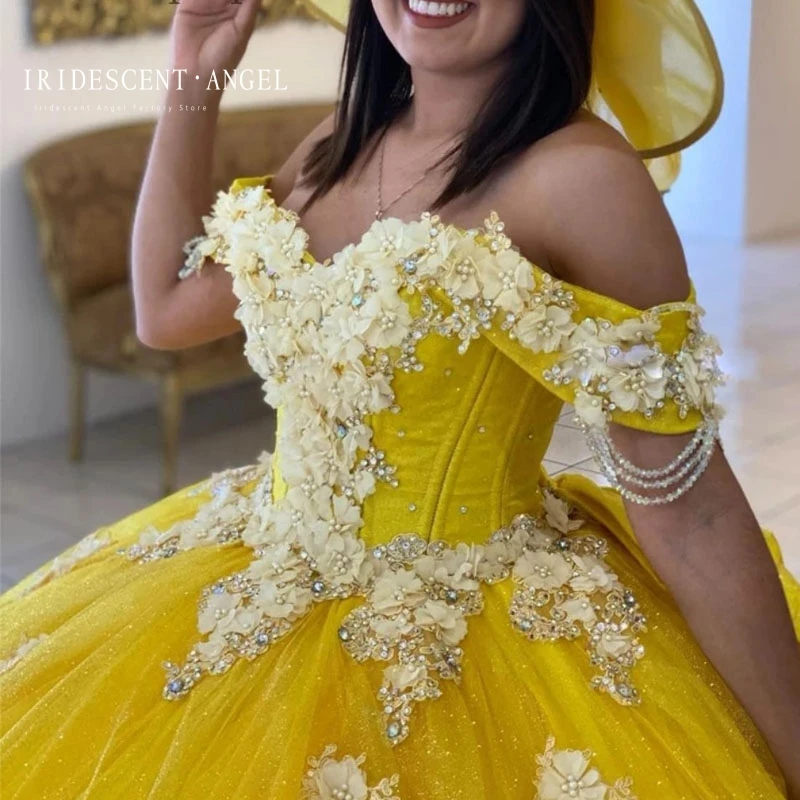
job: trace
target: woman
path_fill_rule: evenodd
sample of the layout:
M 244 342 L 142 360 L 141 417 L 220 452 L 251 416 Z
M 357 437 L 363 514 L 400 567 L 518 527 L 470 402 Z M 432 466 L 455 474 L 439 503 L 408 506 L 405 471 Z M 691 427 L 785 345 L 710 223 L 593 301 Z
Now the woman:
M 712 43 L 691 0 L 479 0 L 447 5 L 401 0 L 352 0 L 339 111 L 311 133 L 275 175 L 237 180 L 198 229 L 210 196 L 211 157 L 219 98 L 191 87 L 180 98 L 212 107 L 203 121 L 168 114 L 159 122 L 136 217 L 132 261 L 139 336 L 154 348 L 182 348 L 246 329 L 248 358 L 264 380 L 265 399 L 279 410 L 275 455 L 177 494 L 89 538 L 0 597 L 2 620 L 3 778 L 7 797 L 154 798 L 592 798 L 799 798 L 800 587 L 784 567 L 773 534 L 761 531 L 718 443 L 716 343 L 703 329 L 678 238 L 641 157 L 670 156 L 704 133 L 719 111 L 720 77 Z M 172 63 L 204 85 L 211 71 L 236 68 L 254 25 L 255 0 L 181 0 L 172 33 Z M 552 480 L 539 468 L 563 401 L 570 401 L 612 489 L 577 475 Z M 347 9 L 319 1 L 314 12 L 344 28 Z

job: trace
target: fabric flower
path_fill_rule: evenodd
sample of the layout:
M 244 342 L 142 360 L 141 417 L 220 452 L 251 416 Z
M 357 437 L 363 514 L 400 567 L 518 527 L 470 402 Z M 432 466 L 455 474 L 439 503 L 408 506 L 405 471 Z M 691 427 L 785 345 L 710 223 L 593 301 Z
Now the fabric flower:
M 556 305 L 537 305 L 525 310 L 513 327 L 513 333 L 522 344 L 535 352 L 551 353 L 560 349 L 564 341 L 576 327 L 570 311 Z
M 425 598 L 422 580 L 412 570 L 400 570 L 387 573 L 377 578 L 373 587 L 370 597 L 370 603 L 380 614 L 395 613 L 404 608 L 413 608 Z
M 590 593 L 598 590 L 607 591 L 614 587 L 617 581 L 617 575 L 598 558 L 590 554 L 572 554 L 572 560 L 578 572 L 570 579 L 570 585 L 577 591 Z
M 660 322 L 656 316 L 646 315 L 648 316 L 636 317 L 624 320 L 613 328 L 613 339 L 617 341 L 626 342 L 648 342 L 653 341 L 656 333 L 660 330 L 661 326 Z
M 582 321 L 572 332 L 563 346 L 564 358 L 559 364 L 562 374 L 574 379 L 582 386 L 588 386 L 592 381 L 609 373 L 607 362 L 607 341 L 608 335 L 595 319 L 587 318 Z
M 470 300 L 478 296 L 481 291 L 481 283 L 478 275 L 486 271 L 484 267 L 478 265 L 485 257 L 485 249 L 478 246 L 474 239 L 466 238 L 456 235 L 450 237 L 448 252 L 443 262 L 439 280 L 442 287 L 450 294 L 463 300 Z
M 543 507 L 546 522 L 556 531 L 562 534 L 566 534 L 581 527 L 584 523 L 579 519 L 570 519 L 569 513 L 570 511 L 568 503 L 551 491 L 545 491 L 543 494 Z
M 410 689 L 418 682 L 428 677 L 428 671 L 424 665 L 400 664 L 388 666 L 383 673 L 385 682 L 389 684 L 394 690 L 403 691 Z
M 369 323 L 363 335 L 365 341 L 369 346 L 381 349 L 400 345 L 408 333 L 412 321 L 411 312 L 407 304 L 400 298 L 395 295 L 390 303 L 386 303 L 380 295 L 373 294 L 366 301 L 361 310 L 362 315 Z
M 356 758 L 348 755 L 340 759 L 332 758 L 336 750 L 336 745 L 328 745 L 319 758 L 311 757 L 307 760 L 309 767 L 303 779 L 301 790 L 301 800 L 385 800 L 401 800 L 395 793 L 400 777 L 396 774 L 384 779 L 372 787 L 368 786 L 366 775 L 361 767 L 366 759 L 363 754 Z
M 645 411 L 654 407 L 657 401 L 661 400 L 665 397 L 666 379 L 663 367 L 663 356 L 651 360 L 637 367 L 622 369 L 608 379 L 608 397 L 621 411 Z
M 486 257 L 481 277 L 485 298 L 493 301 L 497 307 L 516 314 L 522 312 L 534 286 L 533 273 L 529 262 L 523 258 L 517 250 L 510 248 Z
M 585 754 L 577 750 L 559 750 L 552 753 L 550 764 L 541 771 L 538 781 L 538 791 L 537 800 L 603 800 L 608 789 L 607 785 L 603 783 L 597 770 L 591 767 L 588 759 Z
M 230 624 L 230 620 L 240 601 L 238 596 L 227 592 L 209 594 L 206 606 L 200 613 L 198 617 L 198 628 L 201 633 L 209 633 L 219 626 L 223 627 Z
M 319 766 L 306 780 L 306 797 L 312 800 L 340 800 L 345 797 L 355 800 L 368 800 L 368 787 L 365 776 L 354 759 L 348 756 L 340 761 L 329 759 Z
M 602 656 L 614 658 L 618 658 L 629 651 L 631 647 L 631 637 L 625 633 L 608 628 L 606 628 L 598 639 L 596 646 L 597 652 Z
M 572 573 L 572 565 L 562 554 L 537 551 L 527 551 L 515 562 L 513 570 L 515 576 L 524 581 L 525 585 L 531 588 L 548 590 L 557 589 L 566 584 Z
M 597 620 L 597 616 L 595 612 L 590 598 L 585 594 L 580 593 L 573 596 L 555 605 L 555 608 L 564 613 L 569 620 L 581 622 L 588 628 Z
M 462 612 L 457 607 L 433 600 L 429 600 L 415 610 L 415 619 L 418 625 L 433 628 L 437 637 L 447 645 L 454 645 L 459 643 L 467 633 L 467 625 Z
M 602 397 L 596 394 L 583 391 L 579 391 L 575 393 L 574 406 L 576 414 L 581 421 L 590 427 L 602 429 L 606 426 L 608 419 L 605 409 L 605 405 Z

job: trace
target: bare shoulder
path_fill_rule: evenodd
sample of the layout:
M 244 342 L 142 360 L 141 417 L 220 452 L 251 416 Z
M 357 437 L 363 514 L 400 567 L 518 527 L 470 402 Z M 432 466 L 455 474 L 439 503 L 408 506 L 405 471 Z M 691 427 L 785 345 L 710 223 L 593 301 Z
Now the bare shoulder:
M 335 112 L 331 112 L 306 135 L 274 175 L 271 182 L 272 194 L 279 206 L 293 190 L 301 174 L 303 164 L 307 156 L 318 141 L 333 133 L 335 125 Z
M 643 309 L 666 301 L 686 299 L 690 287 L 682 245 L 659 192 L 638 154 L 616 130 L 586 111 L 562 129 L 537 143 L 521 156 L 508 183 L 504 203 L 510 210 L 507 216 L 509 234 L 522 251 L 545 252 L 548 264 L 542 265 L 565 280 Z

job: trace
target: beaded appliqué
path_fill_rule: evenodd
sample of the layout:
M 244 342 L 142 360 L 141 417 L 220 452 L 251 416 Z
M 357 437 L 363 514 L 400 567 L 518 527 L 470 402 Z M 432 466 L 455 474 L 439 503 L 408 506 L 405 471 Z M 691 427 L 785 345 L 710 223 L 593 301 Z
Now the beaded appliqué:
M 0 675 L 10 670 L 19 663 L 23 659 L 25 655 L 48 638 L 48 634 L 43 633 L 35 637 L 22 636 L 20 643 L 15 651 L 6 659 L 0 661 Z
M 459 681 L 463 651 L 459 645 L 467 634 L 466 617 L 480 612 L 484 606 L 480 585 L 495 583 L 512 576 L 519 587 L 511 599 L 510 616 L 514 626 L 532 640 L 574 639 L 584 633 L 591 663 L 599 670 L 591 685 L 625 705 L 639 704 L 639 697 L 630 680 L 629 670 L 645 652 L 635 634 L 645 631 L 645 618 L 632 594 L 603 561 L 608 546 L 604 540 L 592 535 L 569 535 L 584 524 L 557 495 L 545 489 L 543 514 L 538 517 L 520 513 L 509 525 L 494 532 L 486 545 L 448 545 L 441 541 L 427 542 L 415 535 L 397 535 L 389 545 L 376 547 L 369 554 L 371 581 L 362 591 L 367 600 L 345 617 L 337 633 L 345 648 L 358 662 L 370 659 L 389 662 L 377 697 L 383 709 L 386 736 L 393 745 L 406 739 L 410 720 L 415 704 L 441 696 L 440 679 Z
M 309 757 L 308 761 L 309 767 L 302 783 L 301 800 L 401 800 L 396 793 L 400 775 L 395 774 L 373 786 L 368 785 L 367 777 L 361 766 L 367 758 L 362 754 L 356 758 L 348 755 L 336 760 L 333 756 L 337 749 L 335 745 L 328 745 L 323 751 L 319 758 Z
M 189 495 L 194 496 L 207 492 L 212 496 L 211 501 L 201 505 L 194 517 L 179 521 L 165 531 L 160 531 L 152 525 L 140 533 L 136 542 L 116 552 L 132 561 L 142 564 L 153 560 L 169 558 L 180 552 L 198 547 L 239 542 L 250 524 L 257 519 L 257 510 L 267 503 L 271 493 L 272 453 L 263 452 L 257 464 L 216 473 L 190 490 Z M 256 479 L 258 483 L 252 494 L 246 496 L 238 490 Z
M 40 586 L 70 571 L 79 563 L 112 543 L 111 533 L 105 528 L 101 528 L 82 539 L 76 544 L 61 554 L 57 556 L 47 565 L 38 570 L 32 578 L 30 583 L 22 591 L 20 596 L 25 596 Z
M 514 563 L 513 578 L 518 587 L 511 600 L 510 613 L 513 626 L 533 641 L 573 640 L 584 634 L 590 662 L 598 670 L 591 680 L 592 687 L 608 694 L 622 705 L 638 705 L 641 699 L 630 678 L 630 670 L 645 653 L 637 635 L 646 631 L 646 620 L 633 593 L 619 581 L 617 575 L 603 562 L 608 549 L 607 540 L 594 535 L 569 536 L 570 532 L 583 526 L 582 520 L 570 518 L 566 503 L 549 493 L 545 493 L 546 527 L 538 532 L 538 547 L 528 547 Z
M 638 800 L 632 791 L 632 777 L 619 778 L 613 785 L 606 785 L 597 769 L 591 765 L 592 752 L 588 750 L 555 749 L 555 737 L 549 736 L 543 753 L 536 756 L 537 768 L 537 792 L 535 800 Z
M 555 749 L 555 737 L 549 735 L 543 752 L 536 756 L 536 794 L 533 800 L 638 800 L 632 791 L 632 777 L 619 778 L 612 786 L 606 783 L 599 772 L 591 763 L 592 750 Z M 366 759 L 364 753 L 356 758 L 348 755 L 338 759 L 333 757 L 337 749 L 335 745 L 328 745 L 319 758 L 309 756 L 308 763 L 309 767 L 303 779 L 301 800 L 401 800 L 397 790 L 400 779 L 397 773 L 373 786 L 369 786 L 366 774 L 362 767 Z
M 545 377 L 559 384 L 577 383 L 574 402 L 577 415 L 591 451 L 611 485 L 630 501 L 645 505 L 670 503 L 687 492 L 704 472 L 714 451 L 723 411 L 714 401 L 716 388 L 724 383 L 725 378 L 716 361 L 721 349 L 716 339 L 703 331 L 700 321 L 703 310 L 694 305 L 673 303 L 644 312 L 639 320 L 628 320 L 616 326 L 604 320 L 587 319 L 570 336 L 564 348 L 565 355 Z M 616 447 L 610 437 L 608 424 L 616 410 L 641 413 L 648 419 L 654 418 L 668 401 L 674 402 L 682 419 L 693 409 L 698 409 L 704 418 L 690 441 L 672 461 L 662 467 L 647 469 L 632 464 Z M 658 312 L 687 311 L 689 333 L 676 353 L 664 354 L 654 337 L 660 327 Z

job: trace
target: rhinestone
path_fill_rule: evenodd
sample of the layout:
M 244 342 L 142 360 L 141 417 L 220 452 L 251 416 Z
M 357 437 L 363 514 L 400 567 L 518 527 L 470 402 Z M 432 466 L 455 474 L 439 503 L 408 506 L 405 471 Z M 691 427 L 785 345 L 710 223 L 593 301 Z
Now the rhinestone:
M 364 298 L 362 294 L 358 293 L 353 296 L 351 301 L 351 305 L 356 308 L 360 307 L 364 302 Z
M 351 637 L 350 631 L 344 627 L 340 627 L 338 630 L 338 636 L 341 641 L 349 641 Z
M 458 591 L 454 589 L 448 589 L 445 593 L 445 598 L 446 602 L 450 604 L 454 604 L 458 599 Z
M 313 581 L 311 585 L 312 593 L 319 594 L 325 591 L 325 584 L 322 580 L 316 579 L 318 580 Z
M 174 694 L 179 693 L 184 687 L 184 683 L 182 679 L 174 679 L 169 682 L 167 687 L 170 692 Z
M 469 508 L 465 505 L 463 505 L 459 507 L 459 509 L 460 513 L 465 514 L 467 513 L 468 509 Z
M 555 544 L 558 549 L 564 551 L 570 549 L 570 542 L 568 538 L 565 537 L 561 537 L 555 541 Z
M 479 433 L 484 433 L 486 430 L 486 426 L 484 425 L 480 425 L 477 430 L 478 430 Z
M 386 731 L 389 738 L 392 739 L 396 739 L 400 735 L 401 731 L 401 727 L 399 723 L 395 722 L 391 722 L 387 727 Z
M 417 507 L 415 503 L 412 502 L 408 504 L 408 509 L 413 512 L 414 511 L 416 511 Z

